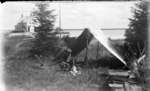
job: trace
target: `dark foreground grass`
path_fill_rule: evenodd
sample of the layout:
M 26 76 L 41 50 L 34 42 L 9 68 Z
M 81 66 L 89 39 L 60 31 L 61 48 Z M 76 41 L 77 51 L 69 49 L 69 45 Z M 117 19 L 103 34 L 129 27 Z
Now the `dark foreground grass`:
M 101 68 L 95 69 L 81 69 L 81 74 L 74 76 L 69 72 L 65 72 L 60 70 L 59 66 L 55 65 L 51 66 L 45 65 L 42 67 L 41 68 L 37 62 L 37 64 L 33 63 L 34 61 L 29 59 L 25 60 L 19 60 L 15 59 L 11 60 L 11 58 L 8 60 L 6 60 L 5 67 L 5 81 L 7 89 L 7 91 L 106 91 L 102 88 L 105 83 L 107 77 L 102 76 L 101 74 L 106 72 L 105 71 L 105 70 Z

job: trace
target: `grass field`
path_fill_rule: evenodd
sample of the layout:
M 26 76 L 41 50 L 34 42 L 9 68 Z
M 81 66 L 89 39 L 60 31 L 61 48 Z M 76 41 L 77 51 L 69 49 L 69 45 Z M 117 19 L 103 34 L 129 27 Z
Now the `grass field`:
M 92 68 L 88 68 L 80 69 L 81 73 L 80 75 L 74 76 L 69 72 L 65 72 L 60 69 L 58 65 L 49 66 L 51 60 L 47 58 L 43 59 L 40 59 L 44 62 L 46 62 L 44 66 L 41 67 L 39 63 L 35 60 L 30 58 L 28 58 L 28 51 L 26 50 L 30 49 L 30 46 L 22 46 L 18 47 L 23 40 L 27 38 L 28 37 L 22 36 L 24 37 L 21 36 L 19 37 L 6 38 L 5 41 L 5 46 L 4 44 L 5 52 L 5 81 L 7 89 L 7 91 L 108 91 L 110 90 L 108 86 L 107 88 L 106 82 L 107 76 L 104 76 L 101 74 L 106 73 L 106 69 L 102 68 L 96 68 L 98 69 Z
M 39 68 L 36 66 L 29 65 L 27 61 L 26 63 L 20 63 L 25 65 L 20 65 L 20 67 L 14 67 L 10 69 L 9 67 L 10 65 L 5 67 L 8 67 L 6 71 L 6 84 L 8 88 L 8 91 L 21 91 L 15 89 L 21 89 L 24 91 L 99 91 L 100 88 L 101 90 L 104 91 L 106 90 L 102 90 L 103 84 L 105 84 L 105 77 L 101 76 L 102 73 L 98 73 L 100 72 L 104 72 L 104 70 L 100 69 L 82 69 L 80 75 L 74 76 L 68 72 L 63 72 L 58 69 L 57 66 L 49 67 Z

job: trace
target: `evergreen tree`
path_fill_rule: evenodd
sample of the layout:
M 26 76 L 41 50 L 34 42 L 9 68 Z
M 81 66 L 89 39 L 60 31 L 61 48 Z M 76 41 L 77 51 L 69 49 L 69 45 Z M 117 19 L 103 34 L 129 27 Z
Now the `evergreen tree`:
M 55 18 L 56 17 L 52 14 L 54 10 L 48 10 L 49 6 L 48 4 L 44 2 L 44 3 L 42 2 L 37 4 L 36 3 L 37 8 L 38 9 L 34 11 L 33 14 L 34 20 L 33 18 L 35 25 L 36 23 L 37 27 L 35 27 L 35 30 L 36 34 L 34 44 L 31 51 L 31 54 L 41 56 L 39 55 L 43 56 L 47 56 L 51 54 L 53 53 L 51 52 L 54 52 L 56 48 L 55 48 L 58 42 L 57 43 L 57 38 L 56 36 L 52 34 Z
M 147 38 L 148 20 L 147 22 L 148 18 L 147 20 L 148 11 L 147 13 L 148 7 L 147 2 L 141 1 L 140 3 L 136 4 L 136 8 L 133 9 L 134 16 L 132 16 L 134 17 L 129 19 L 130 21 L 129 27 L 126 31 L 125 36 L 126 36 L 125 43 L 126 41 L 125 46 L 125 47 L 127 51 L 129 59 L 130 57 L 134 58 L 132 57 L 138 58 L 144 53 L 146 52 L 145 47 L 146 49 L 147 39 Z
M 147 45 L 148 33 L 147 35 L 148 31 L 148 17 L 147 19 L 148 13 L 148 3 L 145 1 L 141 1 L 140 3 L 136 4 L 136 8 L 133 9 L 134 16 L 130 20 L 129 29 L 126 30 L 126 32 L 125 37 L 126 35 L 125 43 L 125 47 L 124 51 L 125 50 L 127 55 L 126 57 L 128 60 L 130 65 L 130 69 L 134 71 L 137 79 L 135 80 L 139 81 L 140 84 L 143 84 L 142 89 L 144 90 L 142 91 L 146 91 L 143 89 L 145 89 L 144 85 L 146 80 L 145 79 L 146 66 L 144 67 L 145 62 L 144 61 L 140 63 L 137 62 L 137 59 L 142 56 L 142 55 L 146 53 Z

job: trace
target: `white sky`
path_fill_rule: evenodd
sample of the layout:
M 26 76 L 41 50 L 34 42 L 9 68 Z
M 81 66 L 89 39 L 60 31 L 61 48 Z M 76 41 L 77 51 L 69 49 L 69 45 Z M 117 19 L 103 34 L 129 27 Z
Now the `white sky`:
M 54 14 L 58 15 L 59 4 L 61 7 L 61 22 L 62 28 L 68 29 L 69 28 L 74 29 L 78 29 L 87 27 L 89 28 L 91 27 L 95 29 L 108 28 L 128 28 L 129 20 L 127 19 L 132 17 L 131 8 L 132 7 L 134 6 L 135 2 L 131 1 L 129 2 L 63 2 L 59 3 L 57 2 L 53 2 L 50 4 L 50 8 L 55 10 Z M 0 25 L 0 29 L 3 30 L 14 29 L 14 25 L 16 25 L 21 15 L 21 14 L 28 15 L 29 15 L 32 10 L 35 9 L 34 2 L 27 2 L 23 1 L 25 2 L 7 2 L 1 5 L 0 19 L 1 19 Z M 118 31 L 112 30 L 114 31 L 104 31 L 107 35 L 113 38 L 123 38 L 124 32 L 125 31 Z M 58 17 L 57 15 L 55 25 L 57 28 L 58 24 Z M 73 34 L 78 35 L 78 32 L 77 34 L 73 33 Z

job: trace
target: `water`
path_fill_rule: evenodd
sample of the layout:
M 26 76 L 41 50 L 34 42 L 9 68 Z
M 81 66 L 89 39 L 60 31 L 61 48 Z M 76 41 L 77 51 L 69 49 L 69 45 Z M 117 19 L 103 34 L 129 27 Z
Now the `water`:
M 123 59 L 116 51 L 109 43 L 108 37 L 106 37 L 106 36 L 102 30 L 101 30 L 90 28 L 90 31 L 93 35 L 105 48 L 116 57 L 124 64 L 127 65 L 125 61 Z

